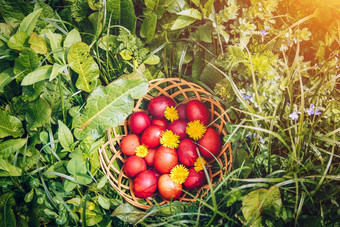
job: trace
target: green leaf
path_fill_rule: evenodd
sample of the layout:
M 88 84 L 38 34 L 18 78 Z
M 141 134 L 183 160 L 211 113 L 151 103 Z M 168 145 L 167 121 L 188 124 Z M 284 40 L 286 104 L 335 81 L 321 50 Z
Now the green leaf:
M 70 192 L 74 190 L 77 185 L 76 183 L 70 180 L 65 179 L 63 182 L 63 187 L 66 192 Z
M 44 55 L 47 54 L 48 50 L 47 45 L 45 39 L 41 37 L 35 33 L 32 33 L 28 41 L 29 45 L 30 43 L 30 47 L 36 54 L 40 54 Z
M 0 33 L 9 37 L 9 35 L 10 37 L 13 31 L 13 28 L 9 25 L 5 23 L 0 23 Z M 6 40 L 5 42 L 7 42 Z
M 78 156 L 73 158 L 67 163 L 67 169 L 69 173 L 76 176 L 76 175 L 81 174 L 85 174 L 87 171 L 86 163 L 85 159 Z
M 59 125 L 58 132 L 58 138 L 60 142 L 60 143 L 64 149 L 68 148 L 72 145 L 74 141 L 72 132 L 69 129 L 62 121 L 58 120 L 58 127 Z
M 8 114 L 6 111 L 0 109 L 0 138 L 3 138 L 8 136 L 12 136 L 15 138 L 22 136 L 24 132 L 21 121 L 17 118 Z
M 120 17 L 121 15 L 120 21 L 120 25 L 130 30 L 132 32 L 130 33 L 135 33 L 136 23 L 137 19 L 135 14 L 134 7 L 132 0 L 120 0 Z
M 61 42 L 63 38 L 64 37 L 60 34 L 54 33 L 50 30 L 48 30 L 50 44 L 53 54 L 54 59 L 61 64 L 64 62 L 64 52 L 62 48 L 61 47 Z
M 41 9 L 42 9 L 42 12 L 40 16 L 41 17 L 52 19 L 57 19 L 55 15 L 54 11 L 51 6 L 48 5 L 41 1 L 37 1 L 34 6 L 34 11 Z M 42 20 L 38 20 L 37 22 L 37 26 L 41 28 L 49 29 L 54 30 L 55 28 L 52 24 L 47 22 L 47 21 Z M 58 22 L 57 24 L 59 25 Z
M 0 177 L 15 176 L 21 176 L 22 170 L 21 172 L 21 168 L 15 166 L 9 163 L 1 158 L 0 159 Z
M 191 17 L 185 16 L 179 16 L 174 23 L 171 28 L 171 30 L 175 30 L 183 28 L 195 22 L 196 20 L 196 19 Z
M 123 76 L 105 87 L 98 87 L 89 97 L 85 109 L 73 119 L 73 128 L 75 128 L 74 133 L 75 137 L 80 140 L 90 136 L 95 139 L 101 136 L 104 132 L 104 131 L 110 127 L 114 127 L 123 122 L 130 113 L 132 112 L 134 104 L 134 99 L 140 98 L 146 94 L 148 87 L 147 80 L 136 72 Z
M 281 195 L 278 187 L 273 186 L 268 189 L 261 188 L 251 192 L 243 197 L 241 210 L 243 215 L 247 222 L 253 221 L 257 219 L 261 214 L 265 214 L 269 216 L 274 218 L 278 217 L 282 207 Z
M 91 175 L 90 177 L 89 175 L 82 173 L 78 173 L 75 177 L 75 178 L 79 184 L 86 185 L 91 183 L 92 181 Z
M 16 80 L 18 82 L 19 82 L 28 74 L 36 69 L 40 64 L 40 63 L 39 59 L 37 55 L 33 50 L 29 49 L 26 49 L 22 51 L 19 57 L 15 60 L 14 69 L 14 74 L 17 75 Z
M 33 31 L 35 27 L 39 17 L 42 11 L 42 9 L 39 9 L 31 13 L 22 20 L 18 29 L 18 32 L 25 32 L 29 37 Z
M 15 75 L 13 71 L 14 71 L 14 68 L 9 68 L 0 73 L 0 93 L 4 91 L 5 90 L 3 90 L 5 86 L 6 86 L 14 79 Z
M 202 18 L 202 16 L 200 12 L 196 9 L 190 8 L 191 9 L 186 9 L 176 14 L 179 15 L 186 16 L 191 18 L 201 20 Z
M 233 165 L 233 169 L 236 169 L 243 166 L 247 166 L 252 167 L 252 161 L 250 160 L 248 152 L 247 152 L 243 149 L 237 149 L 237 152 L 235 149 L 233 152 L 234 161 Z M 252 170 L 252 168 L 248 168 L 250 169 L 246 169 L 241 172 L 240 177 L 245 178 L 247 178 L 250 174 Z
M 104 175 L 100 180 L 97 186 L 98 189 L 102 188 L 103 187 L 104 187 L 108 180 L 108 176 L 106 175 Z
M 0 9 L 0 13 L 5 22 L 14 28 L 16 28 L 25 17 L 25 14 L 23 10 L 23 7 L 27 7 L 27 4 L 23 3 L 22 1 L 16 0 L 10 0 L 12 1 L 4 0 L 0 0 L 0 5 L 1 5 Z
M 13 211 L 12 207 L 16 205 L 15 200 L 13 197 L 13 193 L 6 193 L 0 196 L 0 226 L 5 227 L 11 227 L 16 226 L 16 220 L 15 215 Z
M 9 158 L 12 155 L 26 144 L 27 140 L 26 138 L 19 138 L 21 139 L 17 139 L 7 140 L 1 143 L 0 144 L 0 157 L 4 158 L 5 159 Z
M 98 197 L 98 201 L 99 205 L 103 207 L 104 209 L 109 210 L 110 208 L 110 201 L 107 197 L 100 195 Z
M 69 48 L 75 43 L 79 42 L 81 41 L 81 37 L 79 32 L 77 31 L 79 30 L 74 29 L 70 31 L 67 35 L 64 41 L 64 47 Z
M 91 210 L 89 210 L 87 209 L 85 213 L 86 217 L 86 224 L 87 226 L 91 226 L 98 225 L 98 223 L 102 221 L 103 217 L 102 213 L 95 212 Z
M 22 81 L 21 86 L 25 86 L 34 84 L 40 81 L 42 81 L 50 78 L 52 71 L 52 65 L 45 65 L 38 68 L 38 69 L 26 75 Z
M 50 122 L 51 118 L 52 110 L 50 106 L 47 102 L 47 101 L 41 98 L 39 98 L 29 104 L 27 109 L 26 118 L 26 119 L 28 123 L 28 129 L 33 130 L 37 129 L 37 128 L 42 126 L 49 122 Z
M 111 216 L 119 218 L 121 220 L 130 224 L 135 224 L 142 218 L 146 215 L 146 213 L 127 203 L 124 203 L 117 207 L 111 215 Z
M 69 80 L 70 80 L 70 79 L 69 75 L 66 75 L 62 73 L 69 67 L 66 65 L 61 65 L 57 63 L 54 63 L 53 66 L 52 71 L 50 76 L 49 81 L 51 81 L 55 78 L 60 74 L 62 74 Z
M 16 50 L 22 51 L 25 47 L 25 44 L 27 40 L 28 36 L 25 32 L 19 32 L 15 34 L 14 34 L 9 40 L 7 44 L 9 48 Z
M 99 75 L 99 69 L 97 64 L 94 60 L 90 53 L 90 47 L 86 43 L 80 42 L 76 42 L 78 43 L 73 44 L 70 49 L 67 55 L 67 59 L 70 67 L 80 75 L 76 83 L 76 87 L 83 90 L 87 92 L 91 92 L 94 88 L 96 84 L 95 83 Z
M 34 196 L 34 188 L 32 188 L 31 191 L 26 194 L 24 198 L 24 201 L 27 203 L 31 202 Z
M 144 38 L 146 38 L 146 43 L 148 43 L 154 38 L 155 30 L 156 32 L 157 18 L 157 14 L 153 12 L 151 12 L 151 13 L 147 15 L 143 21 L 140 31 L 140 36 Z
M 152 55 L 143 62 L 145 64 L 151 65 L 155 65 L 159 63 L 160 62 L 160 58 L 156 55 Z

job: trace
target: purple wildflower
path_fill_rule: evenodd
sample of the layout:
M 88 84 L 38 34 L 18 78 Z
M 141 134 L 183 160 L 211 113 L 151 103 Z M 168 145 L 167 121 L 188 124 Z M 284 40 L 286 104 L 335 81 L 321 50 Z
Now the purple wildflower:
M 260 30 L 261 35 L 265 36 L 267 34 L 266 30 Z
M 295 111 L 288 116 L 293 120 L 294 120 L 298 119 L 298 115 Z
M 314 104 L 311 104 L 309 109 L 307 111 L 309 116 L 314 114 Z

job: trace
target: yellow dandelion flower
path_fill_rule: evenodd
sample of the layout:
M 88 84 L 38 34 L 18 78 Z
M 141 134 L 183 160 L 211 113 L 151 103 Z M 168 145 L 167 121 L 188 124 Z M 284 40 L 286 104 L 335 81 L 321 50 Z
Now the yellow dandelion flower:
M 171 122 L 175 120 L 179 119 L 178 113 L 174 106 L 169 106 L 171 107 L 166 107 L 164 113 L 164 115 L 166 119 L 171 121 Z
M 139 145 L 136 149 L 136 156 L 143 158 L 147 156 L 148 154 L 148 148 L 144 145 Z
M 160 144 L 164 146 L 165 147 L 173 148 L 177 148 L 179 144 L 180 140 L 179 141 L 180 136 L 174 133 L 170 130 L 165 130 L 167 131 L 162 132 L 160 140 Z
M 204 169 L 204 167 L 206 164 L 206 160 L 202 157 L 198 157 L 195 162 L 194 164 L 194 168 L 196 172 L 198 172 Z
M 184 165 L 180 164 L 172 168 L 170 172 L 170 179 L 174 182 L 179 184 L 183 184 L 186 180 L 189 174 L 189 172 L 187 168 Z
M 186 128 L 186 132 L 188 135 L 190 137 L 195 140 L 197 140 L 201 139 L 206 131 L 207 130 L 205 125 L 202 124 L 199 120 L 195 120 L 188 123 Z

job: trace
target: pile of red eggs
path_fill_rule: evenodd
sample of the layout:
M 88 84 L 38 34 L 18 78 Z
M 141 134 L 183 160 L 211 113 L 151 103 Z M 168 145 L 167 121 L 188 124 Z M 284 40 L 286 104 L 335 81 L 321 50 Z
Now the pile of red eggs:
M 159 194 L 166 200 L 175 200 L 181 197 L 183 186 L 186 190 L 197 189 L 204 185 L 206 181 L 206 175 L 203 171 L 208 160 L 218 155 L 221 149 L 221 143 L 219 134 L 212 128 L 208 127 L 210 120 L 210 113 L 207 107 L 200 100 L 192 100 L 185 104 L 176 105 L 175 101 L 171 98 L 166 96 L 158 96 L 149 101 L 147 112 L 135 112 L 129 117 L 128 124 L 130 133 L 121 140 L 121 150 L 127 157 L 124 164 L 124 174 L 133 180 L 133 191 L 136 197 L 145 198 L 152 196 L 158 190 Z

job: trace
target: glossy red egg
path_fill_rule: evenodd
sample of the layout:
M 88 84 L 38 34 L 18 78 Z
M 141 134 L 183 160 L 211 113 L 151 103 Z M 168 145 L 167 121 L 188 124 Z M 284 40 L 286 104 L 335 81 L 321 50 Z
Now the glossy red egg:
M 149 166 L 153 166 L 154 164 L 154 158 L 156 151 L 157 150 L 153 148 L 149 148 L 148 151 L 148 153 L 146 157 L 144 157 L 144 159 L 147 165 Z
M 198 154 L 196 149 L 198 148 L 196 144 L 191 139 L 187 138 L 181 141 L 177 149 L 178 153 L 178 158 L 180 163 L 188 167 L 193 166 L 195 162 L 198 157 Z
M 146 113 L 142 112 L 136 112 L 132 114 L 128 121 L 128 124 L 131 131 L 135 134 L 139 134 L 143 132 L 151 123 L 149 116 Z
M 181 104 L 177 106 L 176 109 L 178 113 L 179 119 L 182 119 L 187 120 L 186 108 L 186 104 Z
M 198 139 L 199 148 L 201 155 L 208 159 L 212 158 L 214 156 L 212 155 L 217 156 L 218 155 L 221 149 L 221 143 L 219 134 L 213 129 L 211 128 L 207 128 L 207 130 L 204 135 L 199 141 Z
M 208 125 L 210 121 L 210 114 L 208 109 L 201 101 L 197 100 L 192 100 L 188 102 L 186 106 L 186 110 L 188 121 L 192 121 L 197 120 L 201 121 L 204 125 Z
M 134 155 L 136 149 L 140 144 L 141 146 L 140 137 L 134 134 L 130 134 L 126 136 L 121 140 L 121 144 L 120 144 L 122 152 L 126 155 L 129 156 Z
M 165 130 L 168 124 L 167 120 L 165 119 L 154 119 L 151 121 L 151 125 L 158 125 L 164 128 Z
M 188 177 L 184 183 L 184 186 L 188 189 L 197 189 L 201 187 L 205 184 L 206 180 L 206 177 L 204 171 L 202 171 L 196 172 L 194 168 L 195 167 L 193 167 L 189 169 L 189 173 Z
M 170 173 L 171 169 L 178 164 L 178 158 L 176 150 L 172 148 L 161 146 L 157 149 L 157 150 L 155 154 L 154 161 L 154 166 L 157 171 L 163 174 L 168 173 Z
M 182 193 L 182 185 L 174 182 L 170 179 L 170 174 L 162 174 L 158 181 L 158 190 L 160 194 L 164 199 L 169 200 L 174 200 L 179 199 Z
M 142 172 L 141 172 L 137 175 L 133 181 L 133 191 L 136 196 L 140 198 L 145 198 L 149 197 L 153 195 L 157 189 L 157 177 L 156 177 L 154 172 L 150 170 L 146 170 Z
M 160 140 L 161 134 L 164 130 L 165 129 L 158 125 L 151 125 L 145 129 L 141 136 L 141 143 L 148 147 L 149 148 L 154 148 L 160 145 Z
M 148 110 L 151 115 L 155 118 L 164 118 L 164 112 L 166 107 L 175 106 L 176 104 L 172 98 L 165 96 L 159 96 L 150 100 L 148 107 Z
M 180 136 L 179 140 L 185 139 L 183 138 L 187 137 L 186 130 L 187 124 L 188 122 L 186 120 L 182 119 L 178 119 L 168 124 L 167 129 L 172 131 L 174 133 Z
M 124 164 L 124 171 L 127 176 L 131 178 L 135 177 L 137 174 L 147 169 L 145 168 L 147 167 L 145 162 L 144 159 L 134 155 L 127 158 Z

